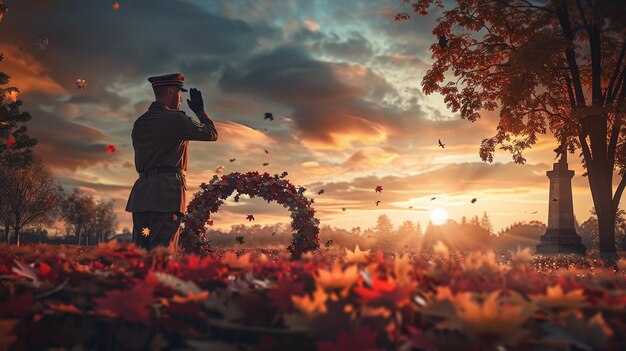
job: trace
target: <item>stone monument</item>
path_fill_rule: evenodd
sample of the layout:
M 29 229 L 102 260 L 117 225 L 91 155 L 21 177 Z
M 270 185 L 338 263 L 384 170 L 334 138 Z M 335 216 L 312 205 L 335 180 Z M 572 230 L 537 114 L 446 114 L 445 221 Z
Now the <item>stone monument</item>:
M 555 150 L 561 157 L 558 162 L 553 164 L 553 170 L 547 171 L 547 175 L 550 181 L 548 223 L 548 227 L 544 235 L 540 236 L 540 242 L 537 246 L 537 253 L 543 254 L 566 253 L 586 254 L 586 247 L 582 244 L 581 237 L 576 233 L 574 220 L 572 191 L 571 180 L 576 172 L 568 169 L 567 156 L 567 150 L 563 142 L 560 147 Z

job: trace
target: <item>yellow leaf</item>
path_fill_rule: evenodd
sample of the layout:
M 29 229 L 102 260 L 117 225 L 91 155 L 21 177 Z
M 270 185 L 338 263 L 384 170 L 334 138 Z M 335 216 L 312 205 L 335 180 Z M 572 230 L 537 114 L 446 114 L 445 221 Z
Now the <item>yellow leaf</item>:
M 315 279 L 317 285 L 328 291 L 335 290 L 341 290 L 348 289 L 354 285 L 358 279 L 359 275 L 357 265 L 352 265 L 343 270 L 337 260 L 335 261 L 331 269 L 331 270 L 320 269 Z
M 303 296 L 296 296 L 298 295 L 291 296 L 292 301 L 295 307 L 302 313 L 310 317 L 320 314 L 326 313 L 327 309 L 325 303 L 328 299 L 328 295 L 321 287 L 317 287 L 316 291 L 314 292 L 312 298 L 307 294 Z
M 148 237 L 150 233 L 150 229 L 146 227 L 142 229 L 142 235 L 147 237 L 147 235 Z
M 362 251 L 360 250 L 358 245 L 356 245 L 356 247 L 354 251 L 349 251 L 351 250 L 346 249 L 346 254 L 345 259 L 344 257 L 345 262 L 352 263 L 364 263 L 366 262 L 370 252 L 370 250 Z
M 508 344 L 513 343 L 524 335 L 525 331 L 521 328 L 530 315 L 522 306 L 517 306 L 501 303 L 499 300 L 500 291 L 494 291 L 485 298 L 483 303 L 474 301 L 475 294 L 466 292 L 458 294 L 455 300 L 457 308 L 457 312 L 462 324 L 463 332 L 472 340 L 477 340 L 494 344 Z

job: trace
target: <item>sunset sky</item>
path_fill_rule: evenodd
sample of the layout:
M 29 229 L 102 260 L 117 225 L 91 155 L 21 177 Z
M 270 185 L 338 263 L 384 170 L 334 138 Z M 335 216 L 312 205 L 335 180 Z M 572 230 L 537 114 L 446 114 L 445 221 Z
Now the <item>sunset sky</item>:
M 455 219 L 488 213 L 496 231 L 518 220 L 547 222 L 548 182 L 545 172 L 553 167 L 556 143 L 548 135 L 526 153 L 527 165 L 515 165 L 507 151 L 497 151 L 493 164 L 482 162 L 477 151 L 482 140 L 495 134 L 497 111 L 472 124 L 447 110 L 440 95 L 423 96 L 420 82 L 432 62 L 429 48 L 437 39 L 431 34 L 438 13 L 425 18 L 411 12 L 411 20 L 395 24 L 392 17 L 402 9 L 400 0 L 360 1 L 265 0 L 239 1 L 168 0 L 164 1 L 120 1 L 116 11 L 111 0 L 5 1 L 9 10 L 0 26 L 0 50 L 5 57 L 0 69 L 12 76 L 11 85 L 22 90 L 23 109 L 33 116 L 27 125 L 30 136 L 40 140 L 35 149 L 67 192 L 77 188 L 103 199 L 113 199 L 120 222 L 119 230 L 132 227 L 131 213 L 123 211 L 136 176 L 131 134 L 133 124 L 155 98 L 146 77 L 177 72 L 185 74 L 185 86 L 202 90 L 205 108 L 214 121 L 219 134 L 218 142 L 190 141 L 187 201 L 191 200 L 202 182 L 208 182 L 220 164 L 226 173 L 256 171 L 279 174 L 286 170 L 293 185 L 306 187 L 322 225 L 345 228 L 374 226 L 378 215 L 387 214 L 396 226 L 409 219 L 427 225 L 430 211 L 441 206 Z M 229 229 L 232 224 L 247 223 L 246 214 L 253 214 L 257 224 L 289 223 L 289 212 L 280 205 L 244 196 L 238 204 L 231 197 L 213 217 L 217 228 Z M 570 168 L 576 171 L 573 183 L 575 216 L 581 222 L 589 217 L 592 201 L 577 154 L 569 154 Z M 50 43 L 43 51 L 35 43 L 46 37 Z M 74 81 L 85 78 L 88 87 L 79 90 Z M 116 145 L 117 151 L 108 155 L 106 144 Z M 266 111 L 274 114 L 274 121 L 264 120 Z M 384 187 L 380 194 L 373 191 L 378 184 Z M 181 108 L 193 116 L 185 101 Z M 437 146 L 438 139 L 445 143 L 445 150 Z

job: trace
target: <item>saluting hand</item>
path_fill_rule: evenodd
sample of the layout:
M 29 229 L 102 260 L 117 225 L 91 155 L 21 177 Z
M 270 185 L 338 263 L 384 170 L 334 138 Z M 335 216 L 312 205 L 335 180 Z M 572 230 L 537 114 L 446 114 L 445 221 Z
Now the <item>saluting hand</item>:
M 203 105 L 203 99 L 200 90 L 191 87 L 190 92 L 190 99 L 187 99 L 187 102 L 190 109 L 195 113 L 201 112 L 204 110 Z

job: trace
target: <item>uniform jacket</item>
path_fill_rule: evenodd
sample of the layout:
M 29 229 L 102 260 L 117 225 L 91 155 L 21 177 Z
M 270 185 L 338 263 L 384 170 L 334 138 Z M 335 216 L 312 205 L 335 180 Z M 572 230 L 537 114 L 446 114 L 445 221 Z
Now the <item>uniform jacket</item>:
M 182 168 L 186 174 L 188 159 L 188 145 L 190 140 L 207 141 L 216 141 L 218 137 L 216 127 L 205 112 L 199 117 L 200 123 L 187 116 L 184 111 L 168 109 L 164 104 L 155 101 L 150 106 L 148 110 L 135 121 L 131 133 L 135 157 L 135 167 L 138 173 L 142 173 L 149 169 L 164 166 L 172 166 Z M 141 176 L 137 179 L 130 193 L 125 211 L 131 212 L 154 211 L 161 212 L 185 212 L 186 196 L 186 176 L 175 173 L 158 173 L 147 177 Z

